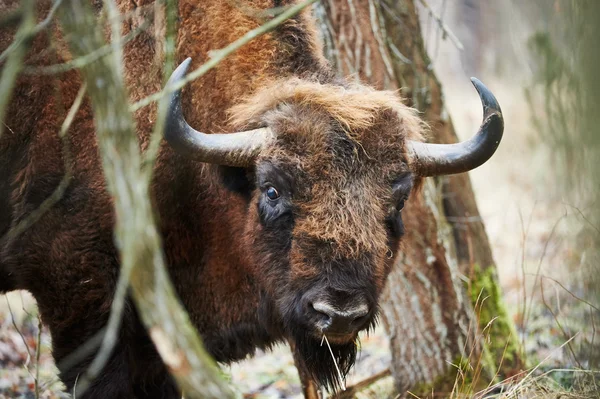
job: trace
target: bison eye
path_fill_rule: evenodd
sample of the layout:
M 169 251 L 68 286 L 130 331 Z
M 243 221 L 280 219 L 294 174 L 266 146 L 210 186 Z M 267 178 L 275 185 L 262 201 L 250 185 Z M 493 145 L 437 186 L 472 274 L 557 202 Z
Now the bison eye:
M 266 196 L 267 196 L 269 200 L 273 201 L 278 199 L 280 196 L 279 192 L 275 188 L 271 186 L 266 191 Z
M 388 216 L 386 218 L 386 225 L 389 233 L 394 237 L 398 239 L 404 235 L 404 224 L 403 224 L 401 212 L 404 207 L 407 198 L 403 197 L 395 206 L 391 206 L 389 210 Z
M 401 212 L 403 209 L 405 205 L 405 201 L 404 199 L 400 201 L 396 207 L 396 210 L 399 212 Z

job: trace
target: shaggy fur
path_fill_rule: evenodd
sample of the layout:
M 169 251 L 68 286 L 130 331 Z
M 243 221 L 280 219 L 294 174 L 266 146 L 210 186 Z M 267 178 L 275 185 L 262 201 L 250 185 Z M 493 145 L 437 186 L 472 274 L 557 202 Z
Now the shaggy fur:
M 282 340 L 292 341 L 305 373 L 329 388 L 339 386 L 337 373 L 316 322 L 320 316 L 311 308 L 314 300 L 323 300 L 340 309 L 359 301 L 369 305 L 369 313 L 344 336 L 327 336 L 344 374 L 355 361 L 357 332 L 372 327 L 377 317 L 379 297 L 399 247 L 403 229 L 400 211 L 414 184 L 405 148 L 406 139 L 419 139 L 422 126 L 414 111 L 402 105 L 394 93 L 380 92 L 336 78 L 323 59 L 308 11 L 291 20 L 272 33 L 256 39 L 185 89 L 183 108 L 192 127 L 213 132 L 268 126 L 278 135 L 275 143 L 260 154 L 253 167 L 243 169 L 200 164 L 184 158 L 162 143 L 151 188 L 169 270 L 178 293 L 209 352 L 220 362 L 235 361 Z M 70 391 L 94 356 L 88 356 L 73 367 L 61 367 L 61 361 L 106 325 L 119 272 L 118 254 L 113 241 L 114 211 L 104 181 L 97 151 L 91 107 L 85 100 L 67 135 L 73 176 L 64 197 L 29 229 L 13 239 L 0 241 L 0 292 L 26 288 L 36 297 L 42 317 L 53 337 L 53 354 L 61 370 L 61 377 Z M 81 85 L 77 71 L 50 77 L 20 76 L 5 122 L 8 127 L 0 141 L 0 235 L 24 219 L 52 193 L 65 173 L 66 154 L 57 132 Z M 132 304 L 128 300 L 117 346 L 109 364 L 83 397 L 87 398 L 176 398 L 178 393 L 142 326 Z M 286 2 L 199 1 L 179 0 L 178 60 L 191 55 L 196 66 L 205 61 L 209 50 L 221 48 L 261 23 L 260 11 Z M 159 20 L 150 29 L 139 34 L 124 49 L 125 77 L 133 101 L 161 89 L 162 44 L 152 35 L 165 25 Z M 64 61 L 69 57 L 60 44 L 50 51 L 47 33 L 34 39 L 26 64 L 39 66 Z M 153 3 L 117 1 L 121 12 L 130 16 L 122 25 L 125 35 L 155 13 Z M 147 107 L 135 113 L 141 147 L 146 148 L 155 118 L 155 108 Z M 14 27 L 0 30 L 0 50 L 6 49 L 14 34 Z M 47 14 L 49 1 L 39 1 L 39 18 Z M 280 197 L 273 201 L 266 196 L 270 187 L 275 187 Z M 0 10 L 16 6 L 7 0 L 0 0 Z
M 415 110 L 403 104 L 395 93 L 388 91 L 377 91 L 367 86 L 354 83 L 326 83 L 295 77 L 270 83 L 256 93 L 230 109 L 230 119 L 234 126 L 241 128 L 257 123 L 266 112 L 274 109 L 283 104 L 293 103 L 317 108 L 323 110 L 339 123 L 350 133 L 359 129 L 370 129 L 377 122 L 381 112 L 388 110 L 394 111 L 402 121 L 402 127 L 411 140 L 420 140 L 419 135 L 423 122 L 416 114 Z

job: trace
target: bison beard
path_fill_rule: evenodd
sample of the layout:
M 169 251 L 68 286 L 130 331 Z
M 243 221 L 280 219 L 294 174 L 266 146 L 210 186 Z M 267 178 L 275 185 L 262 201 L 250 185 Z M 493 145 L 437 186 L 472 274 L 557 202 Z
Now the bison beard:
M 358 349 L 360 345 L 360 341 L 357 335 L 354 341 L 344 344 L 340 344 L 330 341 L 326 343 L 324 338 L 320 339 L 316 339 L 314 334 L 306 328 L 292 321 L 288 320 L 288 335 L 294 338 L 296 355 L 303 361 L 306 371 L 319 385 L 331 391 L 339 391 L 344 385 L 340 379 L 340 373 L 343 380 L 344 380 L 355 362 Z M 369 332 L 373 330 L 377 323 L 378 318 L 376 313 L 369 324 L 363 331 Z M 330 354 L 329 346 L 332 349 Z
M 333 390 L 339 390 L 342 386 L 338 373 L 338 367 L 341 374 L 344 379 L 354 364 L 357 352 L 358 339 L 347 344 L 341 344 L 330 343 L 331 350 L 333 354 L 333 358 L 326 343 L 324 340 L 315 340 L 314 336 L 304 333 L 299 328 L 294 335 L 297 350 L 300 357 L 305 363 L 306 369 L 313 379 L 320 385 Z
M 261 322 L 273 336 L 286 337 L 294 343 L 292 347 L 296 357 L 302 360 L 305 372 L 319 385 L 331 391 L 337 391 L 343 386 L 338 373 L 338 369 L 344 380 L 355 362 L 359 343 L 358 337 L 353 341 L 346 344 L 340 344 L 329 342 L 331 348 L 332 356 L 324 340 L 316 339 L 314 333 L 295 318 L 292 312 L 279 313 L 276 309 L 275 302 L 263 291 L 261 295 L 261 304 L 259 308 L 259 318 Z M 377 323 L 377 312 L 370 323 L 363 331 L 372 331 Z M 293 305 L 287 309 L 294 309 Z

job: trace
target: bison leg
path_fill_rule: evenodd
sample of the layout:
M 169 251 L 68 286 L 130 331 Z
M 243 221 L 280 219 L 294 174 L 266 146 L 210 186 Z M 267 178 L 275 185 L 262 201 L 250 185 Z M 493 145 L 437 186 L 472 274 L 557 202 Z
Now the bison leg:
M 180 399 L 181 395 L 138 319 L 132 305 L 128 302 L 124 315 L 123 323 L 117 344 L 109 361 L 83 394 L 77 392 L 77 382 L 87 371 L 96 354 L 89 355 L 74 367 L 61 371 L 61 378 L 67 387 L 70 393 L 77 393 L 74 397 L 86 399 L 107 398 L 126 399 Z M 61 345 L 59 341 L 54 346 L 54 353 L 61 352 Z M 61 360 L 57 359 L 58 364 Z
M 134 385 L 134 389 L 135 397 L 141 399 L 178 399 L 183 397 L 174 383 L 171 376 L 166 371 L 142 383 Z
M 2 264 L 1 259 L 0 262 L 0 294 L 4 294 L 8 292 L 12 291 L 16 289 L 16 286 L 12 278 L 12 274 L 7 270 L 5 270 Z
M 131 309 L 133 318 L 135 325 L 131 331 L 135 331 L 127 337 L 128 348 L 131 353 L 130 359 L 134 393 L 136 398 L 161 399 L 180 399 L 182 396 L 173 379 L 168 372 L 146 331 L 140 319 L 138 314 L 132 304 Z
M 66 386 L 68 392 L 74 397 L 82 399 L 96 399 L 105 398 L 126 399 L 135 398 L 130 380 L 125 353 L 122 349 L 116 348 L 108 363 L 99 375 L 92 381 L 90 385 L 83 394 L 78 391 L 78 382 L 85 374 L 93 358 L 93 356 L 84 362 L 79 363 L 76 367 L 60 372 L 61 379 Z
M 89 353 L 70 369 L 62 369 L 61 362 L 105 328 L 108 320 L 119 275 L 119 258 L 113 242 L 113 224 L 112 207 L 108 195 L 93 189 L 98 183 L 73 179 L 61 200 L 45 213 L 31 228 L 27 229 L 4 246 L 0 260 L 0 279 L 6 270 L 16 272 L 19 287 L 30 291 L 37 301 L 42 319 L 51 332 L 54 358 L 61 369 L 61 377 L 71 394 L 93 360 L 95 353 Z M 178 393 L 140 321 L 132 302 L 128 300 L 123 310 L 121 328 L 118 335 L 118 342 L 109 361 L 85 393 L 76 396 L 80 399 L 115 398 L 181 398 Z M 41 201 L 48 197 L 62 178 L 62 174 L 39 177 L 28 187 L 13 223 L 17 222 L 39 207 Z M 7 282 L 1 281 L 0 288 L 10 287 Z

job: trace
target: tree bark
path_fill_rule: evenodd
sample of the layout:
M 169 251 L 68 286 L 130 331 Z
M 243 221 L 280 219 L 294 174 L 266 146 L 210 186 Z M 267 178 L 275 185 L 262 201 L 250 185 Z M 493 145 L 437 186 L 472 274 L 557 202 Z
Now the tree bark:
M 469 176 L 461 175 L 426 180 L 421 194 L 413 195 L 402 214 L 407 228 L 403 253 L 389 278 L 382 307 L 384 324 L 389 335 L 392 353 L 392 374 L 399 392 L 422 389 L 421 394 L 430 394 L 433 389 L 443 390 L 452 388 L 456 374 L 454 365 L 471 371 L 468 380 L 487 384 L 496 372 L 503 376 L 509 375 L 522 364 L 513 327 L 503 308 L 495 271 L 496 267 L 486 232 L 478 211 Z M 379 89 L 399 90 L 408 103 L 422 112 L 431 129 L 430 141 L 442 143 L 456 142 L 457 138 L 451 121 L 444 109 L 441 85 L 430 68 L 430 62 L 424 46 L 414 0 L 391 1 L 359 0 L 327 0 L 316 8 L 328 57 L 342 75 L 354 75 Z M 494 317 L 499 317 L 482 333 L 483 329 Z

